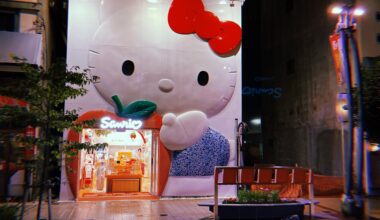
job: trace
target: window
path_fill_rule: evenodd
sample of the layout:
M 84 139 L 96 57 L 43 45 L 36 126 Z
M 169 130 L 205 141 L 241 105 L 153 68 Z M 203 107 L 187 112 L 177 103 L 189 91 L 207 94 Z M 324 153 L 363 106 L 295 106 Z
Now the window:
M 12 11 L 1 11 L 0 9 L 0 31 L 18 31 L 18 26 L 19 14 Z

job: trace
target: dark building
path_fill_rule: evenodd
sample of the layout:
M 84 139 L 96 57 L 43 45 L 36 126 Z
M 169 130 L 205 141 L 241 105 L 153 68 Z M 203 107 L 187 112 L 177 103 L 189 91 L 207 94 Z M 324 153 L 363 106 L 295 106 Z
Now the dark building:
M 318 0 L 313 1 L 297 0 L 255 0 L 245 2 L 243 10 L 244 39 L 243 48 L 243 120 L 250 122 L 251 130 L 247 136 L 247 147 L 246 155 L 255 155 L 255 163 L 265 163 L 281 165 L 295 165 L 313 168 L 315 172 L 325 175 L 342 176 L 342 126 L 336 115 L 337 93 L 345 91 L 345 87 L 338 84 L 329 41 L 329 36 L 334 32 L 338 17 L 329 13 L 332 4 L 341 2 L 350 3 L 346 1 Z M 371 57 L 380 56 L 379 43 L 377 37 L 378 18 L 380 1 L 351 1 L 356 5 L 366 7 L 366 14 L 358 19 L 358 29 L 356 34 L 362 62 Z M 366 172 L 369 173 L 370 167 L 378 160 L 375 152 L 368 152 L 366 157 L 370 158 Z
M 262 163 L 271 163 L 285 165 L 295 165 L 311 167 L 316 171 L 328 175 L 341 175 L 341 142 L 340 125 L 337 120 L 335 110 L 336 95 L 339 89 L 337 83 L 328 38 L 334 29 L 336 18 L 328 15 L 327 10 L 332 1 L 272 0 L 264 1 L 246 1 L 245 6 L 250 8 L 259 7 L 260 23 L 252 27 L 258 34 L 253 42 L 259 52 L 251 57 L 246 57 L 244 61 L 248 59 L 255 63 L 250 72 L 250 91 L 246 90 L 243 94 L 249 93 L 253 102 L 252 107 L 258 109 L 244 120 L 249 120 L 253 118 L 261 118 L 262 138 Z

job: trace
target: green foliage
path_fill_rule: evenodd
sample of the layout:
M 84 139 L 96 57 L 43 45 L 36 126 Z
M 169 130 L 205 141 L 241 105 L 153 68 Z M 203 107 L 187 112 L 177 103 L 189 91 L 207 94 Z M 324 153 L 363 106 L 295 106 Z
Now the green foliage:
M 87 91 L 86 86 L 98 81 L 99 77 L 90 75 L 88 70 L 81 71 L 77 66 L 69 69 L 63 61 L 56 62 L 46 69 L 25 63 L 21 60 L 22 69 L 25 74 L 25 79 L 20 81 L 19 87 L 5 87 L 0 89 L 0 95 L 5 95 L 24 100 L 28 103 L 28 109 L 15 106 L 7 106 L 0 108 L 0 127 L 11 128 L 26 128 L 26 126 L 31 126 L 39 129 L 39 134 L 38 138 L 21 135 L 17 136 L 17 141 L 26 148 L 31 148 L 35 145 L 38 149 L 37 161 L 45 161 L 44 165 L 36 166 L 48 169 L 46 166 L 54 166 L 57 162 L 57 158 L 60 158 L 61 152 L 71 155 L 75 155 L 80 150 L 95 150 L 100 148 L 104 148 L 107 144 L 101 144 L 91 145 L 87 143 L 72 143 L 61 139 L 61 134 L 64 130 L 71 129 L 78 132 L 82 130 L 84 127 L 93 125 L 96 122 L 92 120 L 81 122 L 77 122 L 78 116 L 78 110 L 64 110 L 63 105 L 66 100 L 85 95 Z
M 223 203 L 226 204 L 243 203 L 241 204 L 250 203 L 280 203 L 282 202 L 279 196 L 279 191 L 275 190 L 265 189 L 261 189 L 259 190 L 250 191 L 248 190 L 239 190 L 237 195 L 237 199 L 231 198 L 224 200 Z
M 376 143 L 380 143 L 380 134 L 379 130 L 380 122 L 380 61 L 377 61 L 374 66 L 370 67 L 363 67 L 361 71 L 363 84 L 362 88 L 363 96 L 363 102 L 364 124 L 364 129 L 367 133 L 367 137 L 370 142 Z
M 0 216 L 2 220 L 16 220 L 18 216 L 18 213 L 20 209 L 20 204 L 3 204 L 1 205 L 0 206 Z
M 5 106 L 0 108 L 0 129 L 9 128 L 17 129 L 18 128 L 23 128 L 27 127 L 27 126 L 35 123 L 35 120 L 33 114 L 29 112 L 26 108 L 17 106 Z
M 53 64 L 46 70 L 42 67 L 38 67 L 26 63 L 22 63 L 22 69 L 25 73 L 26 80 L 21 81 L 19 88 L 4 88 L 1 92 L 9 94 L 9 92 L 13 92 L 17 98 L 24 100 L 29 103 L 29 118 L 33 127 L 44 127 L 49 126 L 49 128 L 56 129 L 62 131 L 74 125 L 73 122 L 77 117 L 77 111 L 73 110 L 64 112 L 61 106 L 68 99 L 70 99 L 85 95 L 87 91 L 85 87 L 86 85 L 97 82 L 99 78 L 96 76 L 89 76 L 88 70 L 80 71 L 78 67 L 74 67 L 68 70 L 64 62 L 58 62 Z M 27 93 L 23 95 L 19 90 L 25 90 L 27 87 Z M 20 116 L 20 112 L 16 112 L 12 117 Z M 3 116 L 1 120 L 5 120 Z

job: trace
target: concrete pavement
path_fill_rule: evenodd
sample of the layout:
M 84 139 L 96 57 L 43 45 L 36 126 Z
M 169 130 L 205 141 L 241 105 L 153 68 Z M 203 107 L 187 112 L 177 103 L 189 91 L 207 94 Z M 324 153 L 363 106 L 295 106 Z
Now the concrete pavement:
M 136 219 L 140 220 L 147 219 L 160 219 L 164 220 L 169 219 L 182 220 L 203 219 L 201 220 L 213 219 L 213 213 L 209 211 L 207 207 L 201 207 L 196 204 L 210 198 L 182 199 L 175 199 L 166 198 L 154 201 L 146 200 L 111 201 L 72 202 L 56 203 L 52 204 L 53 219 L 61 220 L 65 219 L 92 220 L 104 219 L 115 220 L 124 219 L 122 220 Z M 340 212 L 340 197 L 317 197 L 316 199 L 320 201 L 320 204 L 316 206 L 316 211 L 314 219 L 356 219 L 344 217 Z M 363 219 L 380 219 L 380 198 L 368 198 L 365 200 L 366 208 L 366 215 Z M 28 203 L 27 207 L 27 211 L 24 219 L 35 219 L 37 206 L 37 203 Z M 42 217 L 47 218 L 47 205 L 44 203 Z M 307 208 L 304 213 L 307 214 Z

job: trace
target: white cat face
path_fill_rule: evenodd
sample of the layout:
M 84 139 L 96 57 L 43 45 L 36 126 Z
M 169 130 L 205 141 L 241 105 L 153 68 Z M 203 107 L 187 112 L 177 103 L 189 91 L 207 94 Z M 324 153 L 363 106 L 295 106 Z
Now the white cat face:
M 193 35 L 182 35 L 174 33 L 169 27 L 167 21 L 167 14 L 171 1 L 153 5 L 141 0 L 138 1 L 128 1 L 128 5 L 107 17 L 100 25 L 94 37 L 89 54 L 89 66 L 94 74 L 100 76 L 100 83 L 96 84 L 96 88 L 105 100 L 113 104 L 111 97 L 117 94 L 125 105 L 136 100 L 148 100 L 157 104 L 157 111 L 162 114 L 170 112 L 179 113 L 194 110 L 202 111 L 209 117 L 215 115 L 223 109 L 232 97 L 235 87 L 237 75 L 235 57 L 221 57 L 212 52 L 207 43 Z

